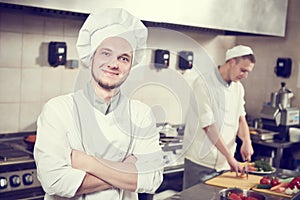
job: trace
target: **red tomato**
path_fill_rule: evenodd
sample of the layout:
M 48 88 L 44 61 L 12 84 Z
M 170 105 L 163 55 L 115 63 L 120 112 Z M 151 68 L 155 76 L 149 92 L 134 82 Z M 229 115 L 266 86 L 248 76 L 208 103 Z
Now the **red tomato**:
M 273 177 L 271 181 L 271 183 L 272 187 L 277 185 L 280 184 L 280 180 L 276 177 Z
M 294 189 L 295 185 L 299 190 L 300 188 L 300 177 L 296 177 L 289 183 L 288 187 L 291 189 Z
M 260 180 L 260 184 L 271 184 L 271 178 L 267 176 L 265 176 L 261 179 Z
M 243 200 L 244 198 L 244 197 L 243 193 L 238 193 L 240 194 L 236 194 Z
M 242 200 L 242 199 L 238 194 L 234 193 L 229 193 L 231 194 L 227 197 L 231 200 Z
M 249 196 L 249 197 L 243 195 L 243 193 L 235 194 L 237 193 L 231 193 L 228 197 L 228 199 L 233 200 L 258 200 L 257 198 Z

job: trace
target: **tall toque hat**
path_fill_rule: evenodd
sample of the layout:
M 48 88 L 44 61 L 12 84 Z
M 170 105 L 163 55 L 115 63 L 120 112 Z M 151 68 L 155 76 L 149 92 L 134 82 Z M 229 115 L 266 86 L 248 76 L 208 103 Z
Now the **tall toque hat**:
M 80 59 L 85 66 L 89 67 L 91 58 L 97 48 L 105 38 L 117 36 L 121 37 L 127 40 L 131 46 L 133 50 L 134 54 L 133 59 L 133 66 L 139 63 L 144 55 L 148 33 L 147 29 L 141 21 L 137 18 L 125 10 L 121 8 L 108 8 L 96 13 L 91 13 L 86 20 L 80 30 L 76 46 Z

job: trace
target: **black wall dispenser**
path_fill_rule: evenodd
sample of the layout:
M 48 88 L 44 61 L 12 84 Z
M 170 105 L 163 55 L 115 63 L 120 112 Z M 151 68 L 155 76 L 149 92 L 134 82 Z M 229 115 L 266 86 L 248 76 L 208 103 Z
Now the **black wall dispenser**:
M 292 62 L 291 58 L 278 58 L 277 61 L 277 63 L 274 70 L 275 74 L 278 76 L 286 78 L 290 77 L 292 68 Z
M 154 58 L 155 62 L 155 67 L 160 68 L 168 68 L 169 65 L 170 53 L 168 50 L 157 49 L 156 51 L 155 49 L 155 60 Z
M 179 58 L 178 65 L 179 69 L 185 70 L 187 69 L 191 69 L 193 65 L 193 52 L 191 51 L 181 51 L 179 52 L 178 53 Z
M 48 50 L 48 61 L 51 66 L 56 67 L 59 65 L 65 65 L 66 63 L 67 57 L 66 59 L 67 51 L 67 47 L 65 42 L 53 42 L 53 41 L 49 43 Z

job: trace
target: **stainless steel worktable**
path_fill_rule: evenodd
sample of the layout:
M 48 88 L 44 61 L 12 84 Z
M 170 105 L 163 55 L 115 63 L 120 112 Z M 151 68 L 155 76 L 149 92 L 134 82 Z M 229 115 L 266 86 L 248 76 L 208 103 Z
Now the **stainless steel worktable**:
M 169 198 L 166 199 L 169 200 L 179 200 L 177 199 L 184 200 L 220 200 L 219 191 L 223 189 L 224 188 L 209 185 L 203 184 L 198 184 L 181 192 L 176 194 Z M 269 195 L 264 193 L 262 193 L 266 198 L 266 200 L 288 200 L 289 198 L 282 197 L 273 195 Z
M 167 199 L 168 200 L 179 200 L 177 199 L 184 200 L 220 200 L 219 191 L 225 188 L 208 185 L 201 183 L 180 192 Z M 276 169 L 276 172 L 271 175 L 276 176 L 277 176 L 281 178 L 285 178 L 299 176 L 300 174 L 300 173 L 295 171 L 283 169 Z M 289 198 L 283 197 L 275 195 L 271 195 L 264 193 L 260 193 L 263 194 L 266 198 L 266 200 L 287 200 L 291 198 Z M 300 200 L 300 193 L 296 196 L 299 196 L 299 197 L 295 198 L 295 200 Z

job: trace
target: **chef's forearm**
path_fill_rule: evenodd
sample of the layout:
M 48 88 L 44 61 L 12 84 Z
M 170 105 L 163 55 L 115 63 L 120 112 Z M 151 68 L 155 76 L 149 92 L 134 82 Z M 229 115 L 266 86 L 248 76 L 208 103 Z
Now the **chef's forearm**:
M 232 157 L 233 157 L 228 149 L 225 144 L 217 128 L 216 124 L 212 124 L 212 125 L 205 127 L 204 129 L 212 144 L 214 144 L 217 149 L 222 153 L 227 160 Z
M 90 193 L 94 192 L 99 191 L 110 189 L 112 188 L 112 185 L 111 185 L 104 181 L 88 173 L 86 173 L 86 174 L 82 182 L 82 183 L 78 189 L 76 193 L 76 195 L 78 195 Z
M 127 163 L 115 162 L 97 158 L 95 157 L 90 156 L 86 165 L 86 171 L 91 174 L 92 174 L 114 186 L 114 187 L 124 189 L 124 190 L 135 191 L 137 187 L 137 183 L 138 175 L 137 170 L 134 163 Z
M 126 190 L 135 191 L 137 187 L 137 180 L 138 176 L 137 174 L 137 170 L 134 163 L 137 160 L 133 156 L 129 156 L 124 162 L 114 162 L 88 155 L 83 152 L 73 149 L 71 154 L 72 166 L 74 168 L 82 170 L 91 174 L 95 176 L 112 185 L 117 188 L 120 188 Z

